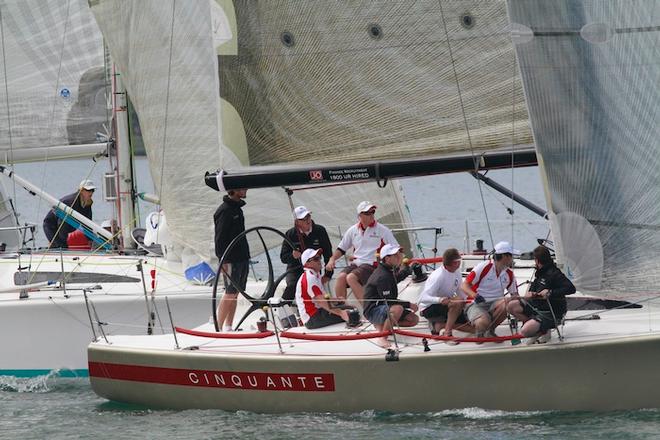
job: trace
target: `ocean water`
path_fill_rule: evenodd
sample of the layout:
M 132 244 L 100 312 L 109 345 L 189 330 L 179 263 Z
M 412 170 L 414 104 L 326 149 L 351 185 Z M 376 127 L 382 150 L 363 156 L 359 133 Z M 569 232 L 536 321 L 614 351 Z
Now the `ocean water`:
M 167 411 L 117 404 L 95 396 L 86 378 L 62 378 L 52 375 L 27 379 L 0 376 L 0 439 L 37 438 L 59 439 L 126 438 L 210 439 L 233 438 L 304 439 L 328 438 L 363 439 L 372 438 L 395 439 L 536 439 L 541 438 L 574 439 L 583 438 L 635 439 L 660 438 L 660 410 L 652 410 L 600 413 L 572 412 L 506 412 L 471 408 L 421 414 L 393 414 L 369 411 L 352 414 L 290 414 L 273 416 L 264 414 L 210 410 Z M 500 240 L 510 240 L 520 250 L 528 250 L 536 246 L 536 239 L 548 237 L 548 225 L 544 220 L 484 186 L 466 173 L 402 180 L 407 203 L 416 226 L 436 226 L 444 228 L 436 246 L 441 250 L 451 245 L 463 249 L 473 246 L 475 238 L 484 239 L 487 249 Z M 100 185 L 104 165 L 90 166 L 89 161 L 52 162 L 48 167 L 21 165 L 15 171 L 58 197 L 74 190 L 79 181 L 89 176 Z M 538 168 L 492 172 L 488 175 L 543 208 L 545 203 Z M 20 188 L 14 190 L 10 184 L 8 189 L 22 215 L 21 220 L 40 224 L 48 208 Z M 146 160 L 137 161 L 139 191 L 152 191 L 152 185 L 148 178 Z M 113 214 L 108 205 L 97 198 L 95 218 L 105 218 Z M 419 233 L 417 237 L 428 255 L 435 242 L 432 234 Z M 534 386 L 534 384 L 515 384 L 511 386 Z M 143 214 L 151 207 L 142 205 Z M 471 242 L 466 244 L 468 234 Z
M 241 411 L 229 412 L 214 410 L 154 410 L 110 402 L 95 396 L 85 379 L 67 379 L 54 377 L 29 379 L 0 378 L 0 439 L 137 439 L 221 439 L 228 438 L 265 439 L 327 439 L 339 437 L 343 439 L 538 439 L 542 438 L 563 439 L 605 438 L 610 439 L 645 439 L 660 438 L 660 410 L 648 410 L 599 413 L 577 412 L 505 412 L 472 408 L 420 414 L 396 414 L 367 411 L 351 414 L 294 413 L 274 416 Z

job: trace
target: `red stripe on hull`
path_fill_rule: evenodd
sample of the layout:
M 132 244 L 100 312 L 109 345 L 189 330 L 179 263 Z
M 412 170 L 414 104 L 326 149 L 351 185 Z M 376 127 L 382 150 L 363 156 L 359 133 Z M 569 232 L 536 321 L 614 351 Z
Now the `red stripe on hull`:
M 335 391 L 334 374 L 328 373 L 270 373 L 202 370 L 167 368 L 95 362 L 89 362 L 89 376 L 98 378 L 131 381 L 163 384 L 215 388 L 269 391 L 307 391 L 314 392 Z

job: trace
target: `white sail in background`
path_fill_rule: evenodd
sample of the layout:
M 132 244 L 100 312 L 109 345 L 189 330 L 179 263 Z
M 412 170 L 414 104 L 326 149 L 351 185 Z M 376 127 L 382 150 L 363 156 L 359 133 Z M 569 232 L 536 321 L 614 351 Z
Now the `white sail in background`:
M 593 0 L 539 2 L 510 0 L 509 5 L 511 20 L 519 31 L 516 45 L 538 154 L 549 195 L 550 217 L 558 255 L 566 264 L 576 286 L 583 290 L 609 292 L 657 292 L 660 280 L 657 258 L 660 252 L 660 86 L 660 3 L 655 0 L 599 1 Z
M 2 65 L 0 72 L 0 159 L 4 163 L 14 163 L 25 160 L 40 160 L 53 157 L 65 157 L 88 156 L 99 148 L 86 147 L 51 150 L 45 147 L 97 143 L 97 133 L 107 133 L 109 112 L 106 95 L 103 40 L 85 0 L 3 0 L 0 4 L 0 46 Z
M 151 1 L 122 2 L 98 0 L 90 4 L 105 37 L 114 61 L 122 73 L 122 79 L 138 114 L 154 183 L 167 218 L 173 240 L 182 247 L 193 249 L 201 257 L 207 259 L 213 255 L 213 212 L 221 202 L 221 195 L 203 185 L 203 174 L 205 170 L 238 164 L 238 155 L 224 146 L 220 132 L 218 70 L 211 18 L 217 15 L 218 5 L 214 5 L 215 15 L 211 15 L 209 1 L 175 2 Z M 339 234 L 333 225 L 342 225 L 344 230 L 357 220 L 355 208 L 361 200 L 370 199 L 383 208 L 378 214 L 383 221 L 399 225 L 403 223 L 394 200 L 393 185 L 384 192 L 374 184 L 336 188 L 296 193 L 293 198 L 295 204 L 305 204 L 312 210 L 317 221 L 326 225 L 337 243 Z M 282 190 L 255 190 L 248 193 L 246 216 L 248 225 L 269 225 L 286 230 L 293 222 L 286 193 Z M 231 140 L 230 132 L 244 127 L 223 114 L 222 120 L 223 132 Z M 280 244 L 276 239 L 268 245 Z M 259 250 L 255 242 L 252 247 Z

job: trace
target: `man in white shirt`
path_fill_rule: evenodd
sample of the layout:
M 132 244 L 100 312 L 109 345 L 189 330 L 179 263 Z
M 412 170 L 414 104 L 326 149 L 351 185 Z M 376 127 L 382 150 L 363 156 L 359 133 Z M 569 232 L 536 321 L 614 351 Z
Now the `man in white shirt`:
M 494 256 L 494 261 L 485 261 L 475 266 L 461 285 L 461 289 L 468 297 L 473 299 L 473 303 L 466 309 L 467 317 L 474 326 L 478 337 L 497 337 L 493 330 L 503 322 L 506 316 L 506 310 L 505 291 L 514 296 L 518 296 L 516 279 L 511 268 L 513 264 L 513 254 L 519 253 L 507 242 L 500 242 L 495 245 Z
M 444 326 L 444 336 L 451 336 L 455 323 L 459 324 L 456 328 L 470 332 L 474 331 L 464 311 L 467 295 L 459 289 L 462 279 L 460 268 L 461 258 L 459 251 L 454 248 L 448 248 L 443 254 L 442 266 L 433 271 L 427 280 L 418 301 L 420 314 L 428 320 L 432 334 L 438 334 Z
M 358 223 L 350 227 L 343 236 L 341 241 L 326 265 L 326 271 L 333 271 L 337 260 L 353 248 L 353 254 L 349 259 L 351 263 L 338 277 L 335 286 L 336 297 L 346 298 L 347 292 L 347 287 L 351 287 L 354 295 L 361 303 L 364 296 L 364 286 L 377 265 L 377 254 L 381 247 L 386 244 L 399 245 L 390 229 L 375 220 L 376 205 L 368 201 L 362 201 L 357 207 Z

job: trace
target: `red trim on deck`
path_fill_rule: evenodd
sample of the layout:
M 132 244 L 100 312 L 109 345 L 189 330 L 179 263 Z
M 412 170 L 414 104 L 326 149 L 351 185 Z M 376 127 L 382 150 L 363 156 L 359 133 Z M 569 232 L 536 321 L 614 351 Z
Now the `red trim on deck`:
M 369 339 L 388 336 L 391 333 L 387 331 L 379 332 L 357 333 L 351 334 L 335 335 L 312 333 L 303 333 L 288 331 L 282 331 L 279 336 L 292 339 L 310 340 L 315 341 L 341 341 L 358 340 Z
M 460 337 L 436 335 L 415 332 L 413 331 L 397 329 L 394 333 L 404 336 L 423 338 L 435 340 L 442 340 L 446 341 L 449 340 L 459 342 L 501 342 L 516 339 L 521 339 L 526 337 L 518 333 L 509 336 L 487 337 Z
M 176 332 L 190 335 L 204 337 L 213 338 L 236 339 L 246 339 L 255 338 L 259 339 L 268 337 L 274 335 L 273 331 L 268 331 L 255 333 L 233 332 L 227 333 L 207 332 L 188 329 L 180 327 L 175 327 Z
M 203 370 L 167 368 L 107 363 L 90 361 L 88 365 L 90 377 L 106 379 L 175 385 L 209 388 L 237 389 L 244 390 L 316 392 L 330 392 L 335 391 L 334 373 L 275 373 Z

